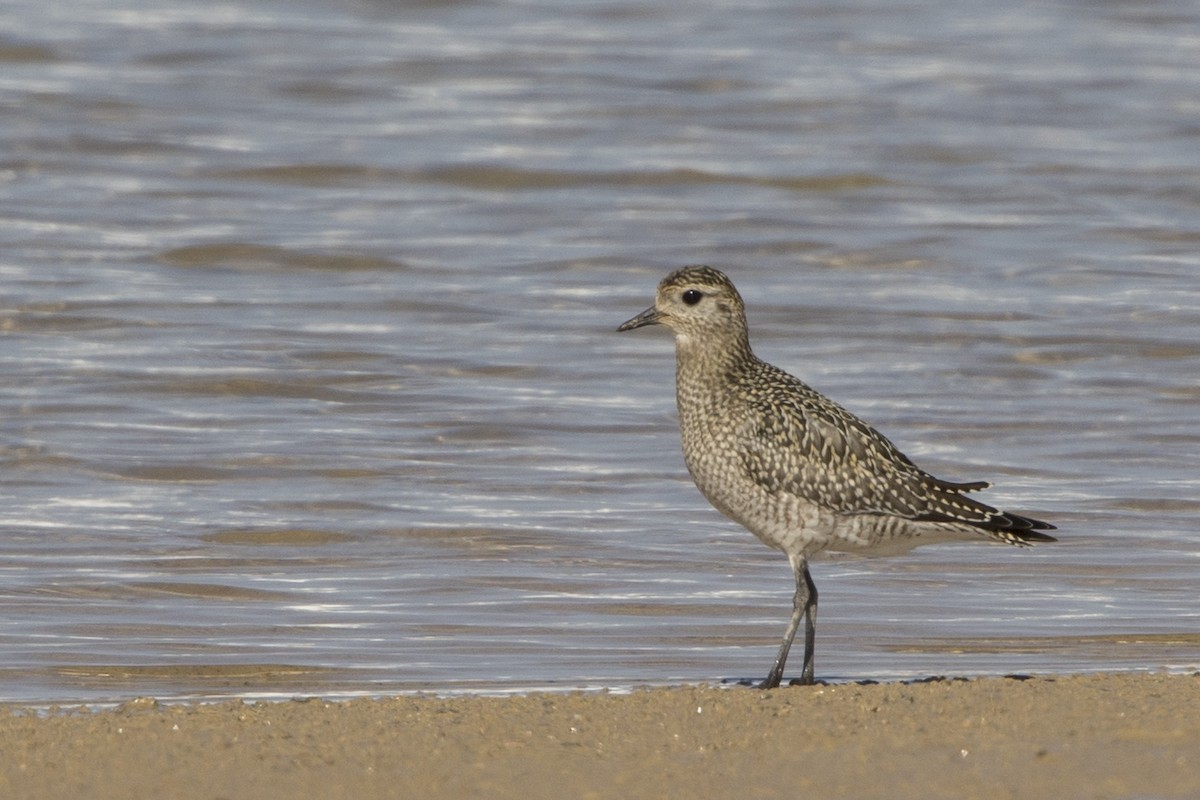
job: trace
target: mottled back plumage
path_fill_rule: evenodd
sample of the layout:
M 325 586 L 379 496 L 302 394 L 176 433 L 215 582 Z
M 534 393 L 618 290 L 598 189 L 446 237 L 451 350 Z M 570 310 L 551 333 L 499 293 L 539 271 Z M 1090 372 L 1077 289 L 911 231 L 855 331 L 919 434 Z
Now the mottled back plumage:
M 807 567 L 807 558 L 824 549 L 895 552 L 923 543 L 981 535 L 1017 545 L 1055 539 L 1039 531 L 1054 529 L 1048 523 L 995 509 L 967 495 L 988 486 L 986 482 L 958 483 L 942 480 L 920 469 L 887 439 L 862 420 L 792 376 L 757 358 L 751 350 L 743 301 L 728 277 L 709 266 L 690 266 L 672 272 L 659 285 L 654 306 L 620 326 L 619 331 L 661 323 L 675 332 L 677 401 L 685 462 L 699 489 L 716 508 L 789 557 L 796 575 L 797 589 L 792 624 L 765 686 L 777 685 L 801 615 L 806 619 L 806 665 L 801 682 L 812 682 L 812 643 L 817 594 Z
M 759 420 L 742 445 L 742 461 L 748 476 L 770 492 L 786 492 L 842 515 L 868 514 L 897 517 L 916 522 L 962 522 L 1007 542 L 1023 543 L 1030 532 L 1045 527 L 1045 523 L 1006 513 L 964 495 L 990 486 L 985 482 L 957 483 L 942 480 L 918 468 L 884 436 L 835 403 L 788 374 L 756 358 L 747 367 L 736 388 Z

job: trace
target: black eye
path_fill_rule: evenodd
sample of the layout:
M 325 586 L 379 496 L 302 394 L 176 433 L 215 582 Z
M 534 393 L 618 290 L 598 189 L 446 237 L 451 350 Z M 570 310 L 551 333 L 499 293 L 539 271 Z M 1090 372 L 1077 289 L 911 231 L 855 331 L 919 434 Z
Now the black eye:
M 684 303 L 690 306 L 693 306 L 700 302 L 703 296 L 701 291 L 694 289 L 688 289 L 682 295 L 682 299 Z

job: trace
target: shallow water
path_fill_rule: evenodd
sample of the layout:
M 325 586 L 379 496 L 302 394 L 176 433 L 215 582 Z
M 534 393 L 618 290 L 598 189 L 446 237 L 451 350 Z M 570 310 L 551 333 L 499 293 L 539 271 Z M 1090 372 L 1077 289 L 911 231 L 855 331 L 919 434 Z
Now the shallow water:
M 68 8 L 20 1 L 0 7 L 0 332 L 0 493 L 0 699 L 25 702 L 418 691 L 506 691 L 749 679 L 765 675 L 791 606 L 787 562 L 710 509 L 687 480 L 678 451 L 670 338 L 660 329 L 617 335 L 614 326 L 648 305 L 658 278 L 680 263 L 709 262 L 728 270 L 747 299 L 757 351 L 869 419 L 923 466 L 950 479 L 995 481 L 985 500 L 1057 523 L 1062 542 L 1037 549 L 947 545 L 892 559 L 828 559 L 813 568 L 822 598 L 817 673 L 831 679 L 1200 667 L 1198 571 L 1200 240 L 1200 15 L 1191 3 L 901 5 L 861 2 L 683 7 L 595 3 L 251 3 L 206 5 L 85 0 Z

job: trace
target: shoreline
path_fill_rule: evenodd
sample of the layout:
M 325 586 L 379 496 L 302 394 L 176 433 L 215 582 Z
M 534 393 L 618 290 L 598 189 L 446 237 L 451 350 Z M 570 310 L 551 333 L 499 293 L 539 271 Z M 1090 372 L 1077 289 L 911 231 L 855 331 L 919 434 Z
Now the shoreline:
M 474 695 L 179 703 L 140 699 L 103 709 L 0 706 L 0 796 L 8 798 L 261 798 L 321 796 L 363 798 L 570 797 L 799 797 L 910 798 L 1129 797 L 1200 797 L 1200 674 L 1100 673 L 1080 675 L 928 680 L 898 683 L 835 684 L 764 691 L 747 687 L 688 686 L 638 689 L 628 693 L 580 692 L 495 696 Z

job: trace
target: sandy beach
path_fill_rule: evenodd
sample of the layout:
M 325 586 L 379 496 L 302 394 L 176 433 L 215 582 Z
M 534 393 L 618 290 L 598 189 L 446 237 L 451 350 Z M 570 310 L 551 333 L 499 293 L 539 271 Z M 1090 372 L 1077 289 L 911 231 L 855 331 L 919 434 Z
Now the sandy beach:
M 844 684 L 763 691 L 741 687 L 653 688 L 626 694 L 538 694 L 509 697 L 402 697 L 332 702 L 318 699 L 252 703 L 162 704 L 146 698 L 105 710 L 0 708 L 0 797 L 44 800 L 90 798 L 246 799 L 291 797 L 414 798 L 728 798 L 841 797 L 866 798 L 1200 798 L 1200 675 L 1113 674 L 1060 677 L 999 678 L 863 685 Z

